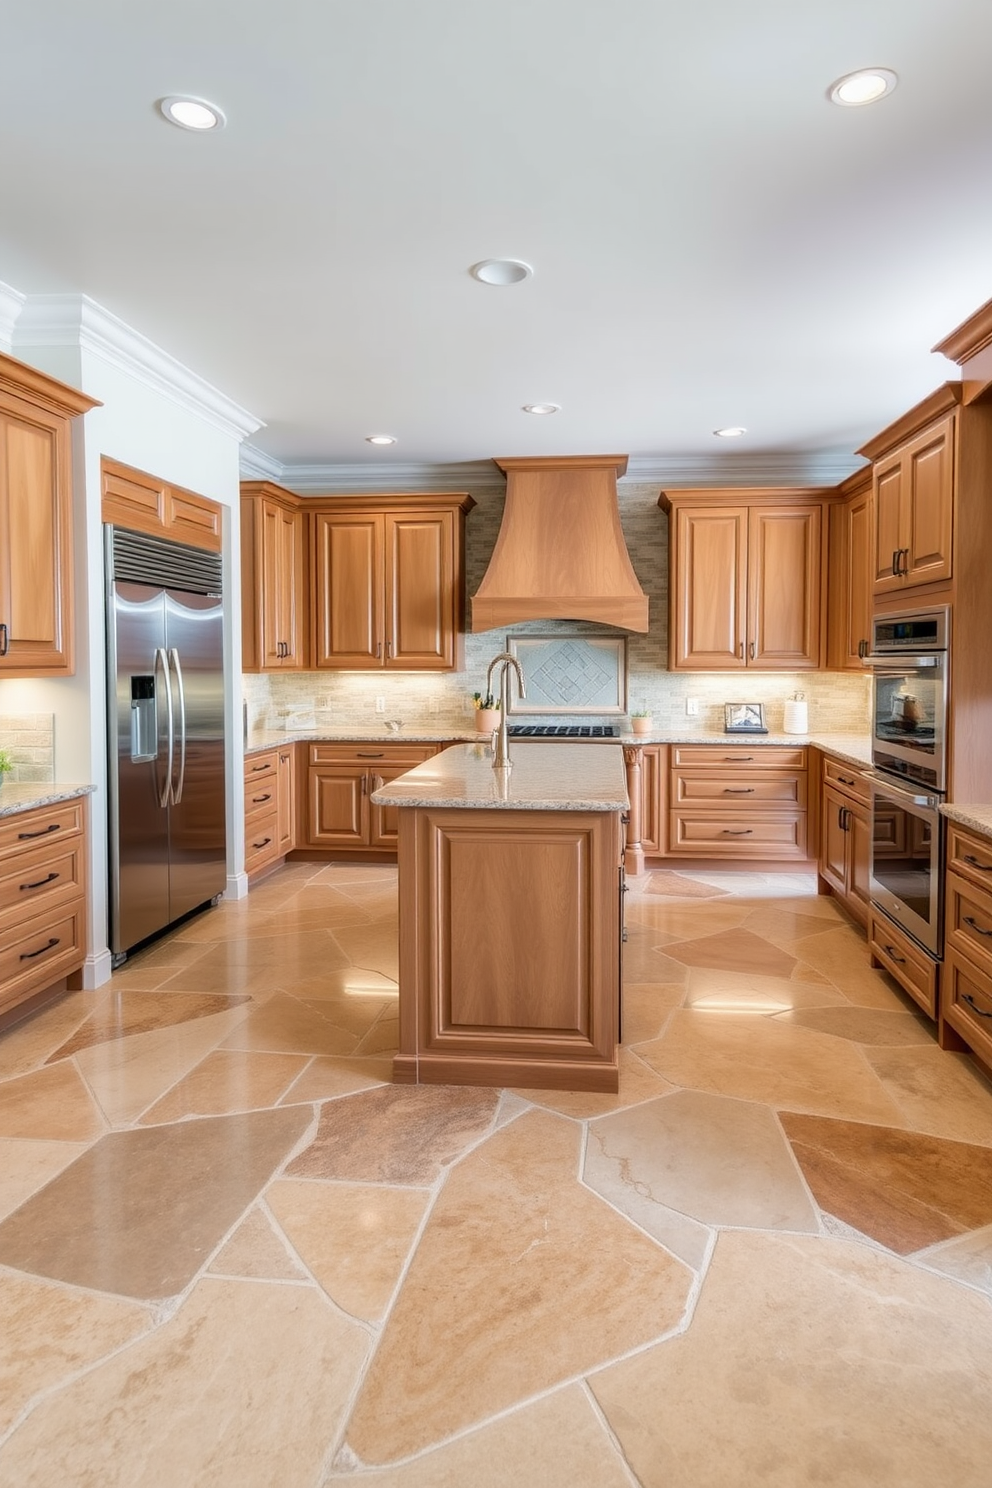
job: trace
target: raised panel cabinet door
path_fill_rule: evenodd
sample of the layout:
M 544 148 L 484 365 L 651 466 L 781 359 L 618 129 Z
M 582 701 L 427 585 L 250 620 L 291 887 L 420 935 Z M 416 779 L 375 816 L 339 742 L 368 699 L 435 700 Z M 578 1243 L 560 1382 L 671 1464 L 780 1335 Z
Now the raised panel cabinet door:
M 821 877 L 828 882 L 836 894 L 846 898 L 848 890 L 849 835 L 845 828 L 847 805 L 844 799 L 829 786 L 824 786 L 822 794 L 819 870 Z
M 454 581 L 455 517 L 453 512 L 420 512 L 408 515 L 385 515 L 385 543 L 387 620 L 385 638 L 385 667 L 451 669 L 455 661 L 455 641 L 458 617 Z
M 873 477 L 874 531 L 874 558 L 872 584 L 873 593 L 877 595 L 899 590 L 903 582 L 897 570 L 901 565 L 900 553 L 905 543 L 907 493 L 902 454 L 898 453 L 876 464 Z
M 261 512 L 262 534 L 262 575 L 261 590 L 263 665 L 266 669 L 299 669 L 303 666 L 302 643 L 302 619 L 300 607 L 302 580 L 302 514 L 290 512 L 275 502 L 263 501 Z
M 72 670 L 71 627 L 71 516 L 69 508 L 69 447 L 65 419 L 11 397 L 0 408 L 0 626 L 0 672 L 67 673 Z
M 870 808 L 855 805 L 849 808 L 850 867 L 848 885 L 848 903 L 853 912 L 866 923 L 870 904 L 870 874 L 872 833 Z
M 678 507 L 674 508 L 676 557 L 675 580 L 671 609 L 670 668 L 692 670 L 733 670 L 745 667 L 747 543 L 747 508 L 700 508 Z
M 369 844 L 369 787 L 368 772 L 365 766 L 342 764 L 310 767 L 308 774 L 308 802 L 307 831 L 308 845 L 316 847 L 363 847 Z
M 750 508 L 749 514 L 748 553 L 748 622 L 747 665 L 763 669 L 815 669 L 821 665 L 821 546 L 822 506 Z
M 952 533 L 954 416 L 950 415 L 911 442 L 904 451 L 905 478 L 907 489 L 907 529 L 903 546 L 909 550 L 903 556 L 901 564 L 905 586 L 951 579 L 952 568 Z
M 847 534 L 847 559 L 845 616 L 846 649 L 843 664 L 850 669 L 863 670 L 863 656 L 869 652 L 871 644 L 871 602 L 872 504 L 870 492 L 866 493 L 846 504 L 845 519 Z
M 667 747 L 663 745 L 648 745 L 642 749 L 642 782 L 641 843 L 644 853 L 651 856 L 664 854 L 667 837 Z
M 314 514 L 313 544 L 315 593 L 314 636 L 314 665 L 339 669 L 368 669 L 384 666 L 383 610 L 383 517 L 377 514 L 342 516 L 326 513 Z
M 277 781 L 278 811 L 278 839 L 280 855 L 284 856 L 295 848 L 295 823 L 296 811 L 295 788 L 295 764 L 292 747 L 279 750 L 278 758 Z

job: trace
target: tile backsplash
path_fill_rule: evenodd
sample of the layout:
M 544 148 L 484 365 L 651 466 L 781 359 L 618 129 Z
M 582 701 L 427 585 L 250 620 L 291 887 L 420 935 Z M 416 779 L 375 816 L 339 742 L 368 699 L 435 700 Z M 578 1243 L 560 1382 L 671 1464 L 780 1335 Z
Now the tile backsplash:
M 869 678 L 856 674 L 831 672 L 775 673 L 672 673 L 668 671 L 668 520 L 658 506 L 658 483 L 619 481 L 618 489 L 621 520 L 630 558 L 650 604 L 650 631 L 643 635 L 627 633 L 628 708 L 651 711 L 659 728 L 722 730 L 724 702 L 764 702 L 768 728 L 781 730 L 786 699 L 800 691 L 806 695 L 811 731 L 867 732 L 869 725 Z M 464 671 L 450 673 L 320 672 L 248 675 L 243 678 L 250 727 L 368 727 L 387 717 L 438 728 L 471 726 L 471 693 L 485 690 L 487 662 L 507 645 L 507 630 L 466 634 Z M 487 567 L 500 526 L 505 491 L 501 483 L 472 488 L 477 505 L 466 519 L 466 594 L 475 594 Z M 604 627 L 572 621 L 535 621 L 511 627 L 513 636 L 602 634 Z M 698 714 L 686 716 L 686 698 L 698 699 Z M 375 715 L 375 697 L 385 697 L 385 715 Z M 543 721 L 528 714 L 529 723 Z
M 54 715 L 49 713 L 10 715 L 0 714 L 0 746 L 8 750 L 12 757 L 13 769 L 9 777 L 12 782 L 29 783 L 46 783 L 54 781 Z

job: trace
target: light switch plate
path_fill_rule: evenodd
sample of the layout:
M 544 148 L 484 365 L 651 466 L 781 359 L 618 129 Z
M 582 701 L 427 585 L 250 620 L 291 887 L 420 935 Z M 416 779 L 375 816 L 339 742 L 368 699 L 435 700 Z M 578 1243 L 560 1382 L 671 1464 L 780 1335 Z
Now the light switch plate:
M 385 714 L 385 697 L 380 695 L 375 697 L 375 712 L 378 714 Z
M 698 716 L 699 708 L 699 700 L 694 697 L 686 697 L 686 716 Z

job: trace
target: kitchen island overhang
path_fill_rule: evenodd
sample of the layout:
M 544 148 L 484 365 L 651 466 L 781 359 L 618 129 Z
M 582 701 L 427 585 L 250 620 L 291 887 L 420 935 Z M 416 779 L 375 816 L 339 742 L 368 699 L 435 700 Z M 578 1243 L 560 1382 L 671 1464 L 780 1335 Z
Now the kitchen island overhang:
M 621 748 L 513 742 L 511 771 L 494 771 L 488 744 L 456 745 L 374 792 L 373 803 L 399 809 L 399 1051 L 394 1060 L 393 1079 L 400 1083 L 442 1083 L 617 1092 L 621 965 L 624 819 L 628 805 Z

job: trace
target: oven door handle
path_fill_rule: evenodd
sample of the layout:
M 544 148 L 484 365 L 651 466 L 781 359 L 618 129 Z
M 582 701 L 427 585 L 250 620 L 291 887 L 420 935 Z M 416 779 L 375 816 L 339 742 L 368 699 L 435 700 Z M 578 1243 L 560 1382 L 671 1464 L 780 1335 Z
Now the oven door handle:
M 938 809 L 940 801 L 936 796 L 928 794 L 918 794 L 893 784 L 887 779 L 883 779 L 877 771 L 866 771 L 865 773 L 869 779 L 875 792 L 900 805 L 912 804 L 934 810 Z
M 946 655 L 944 651 L 937 653 L 910 655 L 896 653 L 888 654 L 869 653 L 862 659 L 865 665 L 879 671 L 887 671 L 897 675 L 904 675 L 907 670 L 938 667 Z

